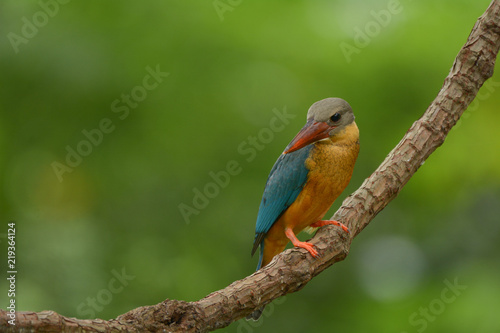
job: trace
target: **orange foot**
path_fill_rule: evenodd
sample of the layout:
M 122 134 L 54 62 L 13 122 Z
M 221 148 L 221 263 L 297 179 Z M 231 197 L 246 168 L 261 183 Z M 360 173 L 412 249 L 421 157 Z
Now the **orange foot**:
M 315 249 L 313 244 L 306 242 L 302 242 L 298 240 L 293 231 L 291 228 L 285 228 L 285 234 L 290 240 L 296 248 L 297 247 L 303 248 L 305 249 L 315 258 L 319 256 L 319 252 Z
M 335 225 L 341 227 L 344 231 L 345 232 L 349 234 L 350 232 L 348 228 L 343 224 L 337 221 L 333 220 L 321 220 L 319 221 L 314 223 L 309 226 L 317 228 L 327 225 Z

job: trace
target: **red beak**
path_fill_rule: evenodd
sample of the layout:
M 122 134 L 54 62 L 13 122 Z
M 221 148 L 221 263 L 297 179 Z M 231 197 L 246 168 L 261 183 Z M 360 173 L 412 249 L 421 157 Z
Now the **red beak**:
M 308 120 L 306 124 L 295 137 L 290 143 L 285 150 L 284 153 L 285 154 L 301 149 L 309 144 L 329 137 L 329 132 L 333 127 L 324 122 L 317 122 L 311 119 L 312 120 Z

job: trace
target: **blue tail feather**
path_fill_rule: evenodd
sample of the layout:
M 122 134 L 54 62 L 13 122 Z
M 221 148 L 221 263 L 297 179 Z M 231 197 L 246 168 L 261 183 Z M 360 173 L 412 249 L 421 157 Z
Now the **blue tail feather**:
M 261 267 L 262 262 L 263 258 L 264 250 L 264 240 L 262 240 L 260 244 L 260 250 L 259 259 L 256 271 L 258 271 Z

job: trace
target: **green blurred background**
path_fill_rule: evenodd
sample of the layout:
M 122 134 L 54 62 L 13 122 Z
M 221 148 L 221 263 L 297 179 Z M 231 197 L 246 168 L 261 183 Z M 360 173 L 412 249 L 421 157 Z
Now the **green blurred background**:
M 329 214 L 370 175 L 437 95 L 455 57 L 477 19 L 488 6 L 489 0 L 351 1 L 72 1 L 68 3 L 4 0 L 0 5 L 0 72 L 1 268 L 5 276 L 7 221 L 15 220 L 17 231 L 17 310 L 53 310 L 67 316 L 109 319 L 138 306 L 158 303 L 166 298 L 194 301 L 254 272 L 258 259 L 250 257 L 257 212 L 267 175 L 279 154 L 305 122 L 308 106 L 320 99 L 333 96 L 345 98 L 353 107 L 361 134 L 361 150 L 351 183 Z M 227 332 L 499 332 L 500 284 L 500 166 L 498 128 L 500 121 L 500 74 L 488 82 L 441 147 L 427 161 L 398 196 L 353 243 L 349 258 L 319 275 L 301 291 L 273 303 L 259 323 L 236 322 L 223 330 Z M 185 219 L 178 208 L 181 203 L 192 207 L 195 192 L 214 182 L 210 174 L 225 170 L 229 161 L 237 161 L 239 173 L 231 176 L 226 187 L 217 187 L 202 208 Z M 67 165 L 68 148 L 86 152 L 79 164 L 56 175 L 53 162 Z M 269 131 L 271 120 L 284 111 L 293 116 L 280 131 Z M 245 155 L 241 149 L 250 147 L 250 137 L 257 137 L 259 148 Z M 5 277 L 0 280 L 2 308 L 7 306 Z M 133 93 L 136 99 L 129 107 L 121 97 Z M 96 134 L 104 119 L 111 133 Z M 356 47 L 358 51 L 346 56 L 340 46 Z M 147 75 L 157 69 L 163 73 L 156 82 Z M 94 133 L 95 144 L 89 145 L 84 133 Z M 464 287 L 449 289 L 454 283 Z

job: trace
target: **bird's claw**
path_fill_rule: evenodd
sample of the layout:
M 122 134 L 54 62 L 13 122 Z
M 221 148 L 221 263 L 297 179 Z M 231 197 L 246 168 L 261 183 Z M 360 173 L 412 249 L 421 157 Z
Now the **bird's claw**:
M 350 234 L 350 230 L 343 224 L 337 221 L 333 220 L 322 220 L 324 221 L 319 221 L 315 223 L 312 224 L 311 227 L 321 227 L 327 225 L 334 225 L 342 228 L 345 233 Z
M 319 257 L 320 256 L 317 250 L 315 249 L 313 244 L 306 242 L 299 242 L 295 244 L 293 244 L 297 247 L 305 249 L 315 258 Z
M 343 224 L 339 222 L 336 223 L 338 223 L 338 227 L 339 225 L 344 231 L 345 232 L 349 234 L 350 234 L 350 230 Z

